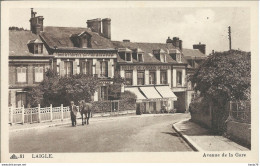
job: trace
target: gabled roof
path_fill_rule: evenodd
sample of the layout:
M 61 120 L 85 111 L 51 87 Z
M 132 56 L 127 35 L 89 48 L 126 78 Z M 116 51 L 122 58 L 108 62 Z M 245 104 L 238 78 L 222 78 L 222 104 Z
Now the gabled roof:
M 187 49 L 183 48 L 182 51 L 183 54 L 186 59 L 191 59 L 196 58 L 200 59 L 198 58 L 206 58 L 207 56 L 199 51 L 198 49 Z
M 42 41 L 40 40 L 38 35 L 34 34 L 30 31 L 21 31 L 9 30 L 9 56 L 32 56 L 33 54 L 29 52 L 28 45 L 27 45 L 30 41 L 33 42 L 38 42 Z M 45 55 L 49 55 L 48 54 L 45 48 L 43 50 L 43 54 Z
M 115 48 L 127 48 L 133 50 L 140 49 L 145 52 L 144 53 L 143 55 L 144 63 L 164 63 L 159 60 L 153 55 L 153 50 L 164 50 L 164 51 L 166 54 L 166 62 L 175 63 L 177 64 L 177 62 L 171 58 L 171 57 L 168 53 L 167 55 L 167 50 L 172 49 L 176 49 L 172 44 L 168 43 L 148 43 L 130 42 L 112 41 L 114 45 Z M 118 56 L 118 62 L 125 62 L 125 61 Z M 135 61 L 133 60 L 133 62 L 137 62 Z M 187 61 L 183 62 L 186 63 L 186 62 Z
M 46 26 L 48 27 L 44 27 L 43 33 L 42 31 L 40 35 L 49 47 L 54 48 L 55 46 L 58 48 L 77 49 L 77 47 L 74 47 L 73 43 L 71 40 L 71 35 L 76 35 L 74 34 L 80 35 L 83 31 L 83 33 L 87 33 L 91 35 L 92 36 L 91 41 L 92 48 L 91 49 L 110 49 L 114 47 L 111 41 L 108 39 L 102 36 L 97 33 L 93 32 L 88 28 L 72 27 L 58 27 Z

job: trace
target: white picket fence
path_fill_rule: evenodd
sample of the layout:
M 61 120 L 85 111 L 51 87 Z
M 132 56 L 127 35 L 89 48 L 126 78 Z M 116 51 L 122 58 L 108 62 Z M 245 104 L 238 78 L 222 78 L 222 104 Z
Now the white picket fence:
M 51 107 L 47 107 L 41 108 L 39 104 L 38 107 L 33 108 L 29 108 L 19 107 L 20 108 L 9 107 L 9 122 L 10 124 L 15 123 L 23 123 L 21 124 L 28 123 L 32 123 L 39 122 L 37 123 L 43 122 L 56 120 L 60 120 L 69 119 L 70 117 L 70 112 L 69 107 L 63 107 L 63 105 L 62 105 L 59 107 L 52 107 L 52 105 L 49 106 Z
M 29 123 L 34 123 L 49 122 L 57 120 L 61 120 L 62 121 L 65 119 L 70 119 L 70 113 L 69 106 L 65 107 L 64 108 L 62 103 L 60 107 L 52 107 L 52 105 L 49 106 L 51 107 L 47 107 L 41 108 L 39 104 L 38 107 L 33 108 L 29 108 L 19 107 L 20 108 L 9 107 L 9 122 L 10 124 L 17 123 L 22 123 L 20 124 Z M 106 116 L 113 116 L 131 114 L 135 113 L 135 110 L 125 110 L 127 111 L 109 112 L 98 113 L 93 116 L 93 117 Z M 79 115 L 76 117 L 80 118 L 81 116 L 80 114 L 76 114 Z

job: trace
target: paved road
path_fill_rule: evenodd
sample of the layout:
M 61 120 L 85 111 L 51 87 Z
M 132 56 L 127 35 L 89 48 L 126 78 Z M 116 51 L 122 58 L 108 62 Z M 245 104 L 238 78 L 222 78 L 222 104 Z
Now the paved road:
M 72 127 L 68 125 L 41 129 L 34 129 L 10 133 L 10 140 L 9 145 L 10 149 L 10 153 L 57 152 L 163 152 L 186 151 L 193 151 L 172 128 L 172 124 L 190 116 L 186 114 L 173 114 L 165 115 L 154 116 L 148 115 L 121 118 L 119 117 L 112 120 L 95 121 L 88 126 L 82 126 Z

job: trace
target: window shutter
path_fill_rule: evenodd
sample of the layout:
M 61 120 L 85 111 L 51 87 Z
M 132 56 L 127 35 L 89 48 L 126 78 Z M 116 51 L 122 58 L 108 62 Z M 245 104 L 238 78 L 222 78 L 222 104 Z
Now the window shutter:
M 96 61 L 96 73 L 99 78 L 100 75 L 100 61 Z
M 83 71 L 83 63 L 84 62 L 80 61 L 80 73 L 83 74 L 84 74 Z
M 62 61 L 59 63 L 59 67 L 60 71 L 59 70 L 60 74 L 59 72 L 60 76 L 64 76 L 65 75 L 64 66 L 64 61 Z
M 77 74 L 77 62 L 75 61 L 73 61 L 73 75 Z
M 108 77 L 112 77 L 112 64 L 109 60 L 108 63 Z

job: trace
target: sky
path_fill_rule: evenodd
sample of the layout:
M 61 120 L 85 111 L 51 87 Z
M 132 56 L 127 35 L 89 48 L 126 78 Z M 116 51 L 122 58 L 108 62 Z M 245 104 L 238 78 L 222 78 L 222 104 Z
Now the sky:
M 86 21 L 90 19 L 99 18 L 111 18 L 111 36 L 112 40 L 121 41 L 124 39 L 128 39 L 134 42 L 144 42 L 165 43 L 167 38 L 179 37 L 183 42 L 183 48 L 192 48 L 192 45 L 201 42 L 202 44 L 206 44 L 206 53 L 208 54 L 212 52 L 212 50 L 219 51 L 225 51 L 229 49 L 228 32 L 228 26 L 231 26 L 232 46 L 233 49 L 240 49 L 246 51 L 250 51 L 250 9 L 242 7 L 225 7 L 203 8 L 181 7 L 169 7 L 165 8 L 149 7 L 143 7 L 135 8 L 131 7 L 127 8 L 97 8 L 91 7 L 85 8 L 33 8 L 37 12 L 37 16 L 44 16 L 44 26 L 78 27 L 87 27 Z M 10 9 L 9 18 L 9 26 L 15 26 L 30 29 L 30 25 L 29 21 L 30 17 L 30 8 L 17 8 L 13 9 Z

